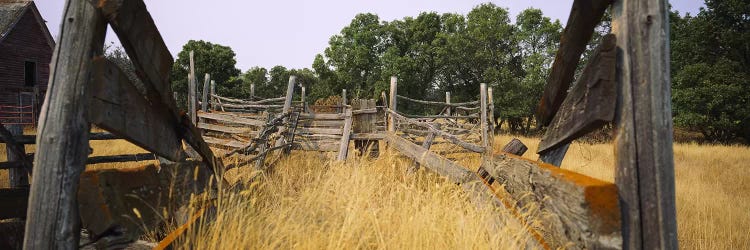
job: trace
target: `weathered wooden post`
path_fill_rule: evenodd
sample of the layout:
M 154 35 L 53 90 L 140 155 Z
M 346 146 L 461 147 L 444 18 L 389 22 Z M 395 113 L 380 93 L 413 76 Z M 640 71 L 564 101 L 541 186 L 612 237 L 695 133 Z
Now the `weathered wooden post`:
M 253 100 L 255 97 L 255 83 L 251 83 L 250 88 L 250 100 Z
M 492 151 L 491 146 L 489 142 L 488 127 L 488 120 L 487 113 L 488 109 L 487 104 L 487 87 L 485 83 L 480 83 L 480 125 L 482 140 L 482 146 L 485 151 L 483 155 L 492 155 Z
M 211 110 L 216 110 L 215 97 L 215 85 L 216 85 L 214 80 L 211 81 L 210 92 L 210 99 L 209 97 L 210 102 Z
M 451 93 L 449 92 L 445 92 L 445 100 L 446 104 L 451 104 Z M 451 116 L 451 108 L 450 106 L 446 106 L 446 114 L 447 116 Z
M 396 76 L 392 76 L 390 80 L 390 100 L 389 109 L 395 111 L 393 112 L 397 112 L 397 78 Z M 388 114 L 389 119 L 388 120 L 388 131 L 391 132 L 395 132 L 396 128 L 395 119 L 393 116 Z
M 282 112 L 283 115 L 288 115 L 291 109 L 295 83 L 296 83 L 296 76 L 293 75 L 289 77 L 289 79 L 286 94 L 285 101 Z M 281 146 L 284 142 L 284 140 L 280 139 L 276 141 L 275 146 Z M 283 126 L 282 126 L 280 130 L 280 134 L 282 134 L 282 135 L 287 132 L 285 128 L 287 127 Z M 288 121 L 288 116 L 283 119 L 285 125 Z
M 488 126 L 489 134 L 489 143 L 491 147 L 494 145 L 495 125 L 496 120 L 494 114 L 495 109 L 494 107 L 493 88 L 489 86 L 488 91 L 488 105 L 489 109 L 488 113 L 489 121 L 489 128 Z
M 80 222 L 77 203 L 77 194 L 80 176 L 84 169 L 89 150 L 88 142 L 90 126 L 86 119 L 86 108 L 92 70 L 92 58 L 102 54 L 107 25 L 98 9 L 88 1 L 66 1 L 61 28 L 53 57 L 51 63 L 48 93 L 41 112 L 36 143 L 35 163 L 28 205 L 24 244 L 24 249 L 78 249 L 80 242 Z
M 9 175 L 9 183 L 11 188 L 20 188 L 29 186 L 28 172 L 26 168 L 11 168 L 8 173 Z M 18 144 L 14 146 L 10 146 L 10 142 L 6 142 L 6 153 L 8 162 L 21 161 L 26 161 L 26 158 L 18 158 L 26 155 L 24 146 L 22 144 Z M 13 124 L 9 125 L 5 125 L 5 127 L 11 136 L 18 136 L 23 135 L 23 126 L 18 124 Z
M 370 157 L 378 157 L 379 153 L 379 146 L 377 141 L 370 138 L 370 135 L 376 132 L 376 121 L 377 117 L 376 100 L 371 100 L 360 99 L 352 101 L 352 106 L 354 106 L 356 114 L 354 114 L 353 130 L 355 134 L 365 136 L 368 138 L 355 138 L 354 143 L 355 147 L 360 153 L 360 155 L 365 155 L 369 149 L 370 151 Z
M 203 86 L 202 97 L 201 109 L 204 113 L 208 111 L 209 100 L 209 96 L 208 94 L 210 90 L 210 86 L 211 82 L 210 78 L 210 74 L 207 73 L 204 78 L 204 82 Z
M 615 117 L 616 170 L 615 179 L 617 185 L 623 221 L 622 225 L 623 249 L 678 249 L 675 201 L 675 187 L 672 137 L 673 129 L 671 109 L 670 77 L 668 0 L 619 0 L 614 3 L 612 29 L 616 36 L 618 49 L 617 78 L 619 89 L 617 111 Z
M 307 104 L 305 98 L 306 100 L 306 88 L 303 86 L 301 86 L 301 96 L 302 112 L 306 113 L 307 111 Z
M 196 103 L 197 99 L 196 92 L 196 80 L 194 62 L 194 51 L 190 51 L 189 56 L 190 61 L 189 62 L 190 71 L 188 81 L 189 88 L 188 101 L 189 102 L 188 113 L 190 117 L 193 124 L 197 124 L 196 109 Z
M 345 112 L 345 107 L 347 104 L 347 91 L 346 89 L 342 89 L 342 93 L 341 108 L 341 113 Z
M 337 160 L 342 161 L 346 160 L 348 154 L 348 150 L 350 139 L 351 134 L 352 126 L 353 113 L 351 108 L 343 107 L 344 109 L 345 118 L 343 130 L 339 148 Z

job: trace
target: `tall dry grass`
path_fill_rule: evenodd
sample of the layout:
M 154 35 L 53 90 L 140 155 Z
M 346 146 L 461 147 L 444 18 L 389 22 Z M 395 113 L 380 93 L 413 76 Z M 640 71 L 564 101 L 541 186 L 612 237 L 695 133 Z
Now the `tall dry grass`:
M 188 240 L 182 239 L 178 244 L 182 247 L 217 249 L 234 248 L 517 248 L 517 241 L 529 239 L 521 227 L 508 227 L 500 234 L 490 233 L 483 221 L 494 215 L 494 211 L 480 211 L 467 201 L 461 189 L 423 170 L 414 176 L 403 176 L 409 162 L 389 153 L 376 160 L 351 160 L 344 164 L 333 163 L 315 153 L 295 152 L 291 158 L 280 161 L 274 172 L 240 194 L 221 199 L 215 221 L 190 228 Z M 741 146 L 700 145 L 678 143 L 674 145 L 678 226 L 678 238 L 682 249 L 750 249 L 750 148 Z M 590 144 L 573 143 L 562 167 L 608 181 L 614 181 L 614 169 L 613 148 L 611 144 Z M 95 155 L 107 155 L 144 152 L 140 148 L 120 140 L 105 142 L 91 142 Z M 534 159 L 538 138 L 520 138 L 530 149 L 525 156 Z M 497 136 L 496 149 L 511 140 L 511 136 Z M 7 170 L 0 172 L 0 187 L 7 187 Z M 104 165 L 100 167 L 128 167 L 144 163 Z M 6 159 L 4 144 L 0 144 L 0 162 Z M 476 164 L 474 159 L 461 160 L 467 164 Z M 33 151 L 33 146 L 27 146 L 27 150 Z

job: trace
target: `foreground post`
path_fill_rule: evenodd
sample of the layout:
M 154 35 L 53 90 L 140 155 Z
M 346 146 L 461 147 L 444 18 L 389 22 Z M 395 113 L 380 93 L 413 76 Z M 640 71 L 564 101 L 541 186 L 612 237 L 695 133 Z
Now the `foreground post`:
M 24 249 L 75 249 L 79 248 L 80 224 L 77 202 L 77 196 L 79 177 L 84 169 L 89 149 L 88 145 L 89 127 L 85 114 L 88 101 L 86 97 L 90 84 L 93 56 L 101 55 L 106 31 L 106 25 L 100 12 L 88 1 L 68 0 L 66 4 L 59 37 L 51 63 L 51 70 L 47 97 L 41 111 L 36 146 L 35 163 L 28 207 L 24 244 Z
M 677 236 L 672 138 L 673 129 L 670 98 L 670 78 L 668 1 L 664 0 L 619 0 L 614 3 L 612 28 L 617 37 L 618 55 L 618 71 L 617 77 L 619 88 L 617 111 L 615 116 L 616 170 L 615 180 L 618 188 L 622 217 L 622 225 L 623 249 L 678 249 Z
M 390 80 L 390 100 L 389 109 L 393 110 L 395 113 L 397 110 L 397 77 L 393 76 L 392 76 Z M 391 132 L 395 132 L 396 127 L 395 123 L 395 119 L 392 115 L 388 115 L 389 118 L 388 123 L 388 131 Z

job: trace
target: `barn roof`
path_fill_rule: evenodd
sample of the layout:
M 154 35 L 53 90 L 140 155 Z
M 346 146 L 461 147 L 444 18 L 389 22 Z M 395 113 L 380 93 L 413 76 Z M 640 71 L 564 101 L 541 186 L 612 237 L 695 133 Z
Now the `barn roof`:
M 35 17 L 41 26 L 43 31 L 44 31 L 50 45 L 54 48 L 54 42 L 46 26 L 45 22 L 42 18 L 33 0 L 0 0 L 0 42 L 10 33 L 26 11 L 28 10 L 32 10 Z

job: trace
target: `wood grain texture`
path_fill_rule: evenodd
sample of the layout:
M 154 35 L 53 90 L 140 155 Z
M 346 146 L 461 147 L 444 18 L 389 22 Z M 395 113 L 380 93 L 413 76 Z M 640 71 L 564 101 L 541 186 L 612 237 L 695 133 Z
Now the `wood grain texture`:
M 484 155 L 492 155 L 492 150 L 490 141 L 491 139 L 489 127 L 488 122 L 489 122 L 488 115 L 488 98 L 487 87 L 486 83 L 480 83 L 480 120 L 481 140 L 482 146 L 484 149 Z
M 233 127 L 215 124 L 199 123 L 198 128 L 202 129 L 231 134 L 248 135 L 257 134 L 257 131 L 254 130 L 250 128 L 244 127 Z
M 418 163 L 455 183 L 464 183 L 475 179 L 476 175 L 468 169 L 459 165 L 454 162 L 409 141 L 400 137 L 393 133 L 388 132 L 385 139 L 389 144 L 392 147 L 408 157 L 413 159 Z
M 351 108 L 346 108 L 345 115 L 345 124 L 342 132 L 342 136 L 338 153 L 337 160 L 341 161 L 346 160 L 348 153 L 352 128 L 352 123 L 353 117 Z
M 182 149 L 181 137 L 176 130 L 179 124 L 172 123 L 173 119 L 164 119 L 171 114 L 163 113 L 164 109 L 152 109 L 152 105 L 144 98 L 117 65 L 102 57 L 98 57 L 93 60 L 94 74 L 94 81 L 92 85 L 90 102 L 88 106 L 89 122 L 94 124 L 135 144 L 140 147 L 155 153 L 172 161 L 180 161 L 184 159 L 185 155 Z
M 594 52 L 592 57 L 574 87 L 568 94 L 549 126 L 539 145 L 538 153 L 543 154 L 554 147 L 568 143 L 612 121 L 614 117 L 617 92 L 615 78 L 616 44 L 615 35 L 610 34 L 603 37 L 601 43 Z
M 502 152 L 505 153 L 514 155 L 518 156 L 522 156 L 528 149 L 526 145 L 522 143 L 519 139 L 515 138 L 503 147 Z M 489 163 L 491 161 L 483 161 L 483 162 L 478 169 L 477 173 L 481 178 L 485 179 L 488 184 L 493 184 L 495 180 L 494 177 L 490 176 L 485 168 L 485 164 Z
M 673 129 L 671 109 L 669 27 L 669 9 L 667 0 L 625 0 L 614 3 L 612 30 L 617 35 L 618 55 L 618 73 L 617 78 L 619 89 L 615 122 L 616 181 L 622 205 L 624 249 L 678 249 L 675 201 L 675 187 L 672 137 Z
M 102 53 L 106 29 L 106 25 L 99 12 L 89 1 L 66 1 L 55 51 L 51 64 L 51 71 L 46 98 L 41 110 L 32 178 L 24 243 L 24 249 L 78 249 L 80 230 L 76 197 L 79 178 L 85 167 L 85 163 L 89 150 L 88 144 L 89 124 L 86 120 L 86 108 L 92 70 L 92 58 Z
M 256 119 L 247 118 L 229 113 L 216 113 L 198 112 L 197 117 L 203 118 L 225 123 L 231 123 L 250 126 L 260 127 L 265 125 L 265 121 L 260 120 Z
M 553 248 L 563 247 L 577 249 L 622 249 L 622 239 L 620 235 L 620 213 L 618 205 L 617 190 L 615 185 L 550 165 L 529 160 L 508 154 L 500 154 L 494 156 L 491 162 L 484 165 L 488 173 L 499 182 L 516 203 L 519 210 L 529 205 L 539 206 L 541 216 L 537 218 L 527 218 L 540 220 L 539 227 L 535 228 L 544 238 L 546 243 Z
M 580 60 L 581 55 L 584 51 L 593 34 L 595 28 L 599 23 L 606 10 L 612 1 L 610 0 L 574 0 L 572 8 L 565 28 L 562 34 L 558 51 L 548 77 L 545 89 L 536 112 L 537 118 L 542 126 L 548 125 L 564 100 L 570 85 L 573 80 L 576 68 Z
M 198 195 L 208 190 L 211 173 L 206 171 L 207 167 L 200 167 L 200 162 L 190 162 L 155 165 L 149 165 L 137 168 L 119 169 L 91 170 L 85 172 L 81 177 L 81 188 L 78 194 L 82 225 L 88 230 L 94 240 L 113 230 L 121 230 L 130 239 L 134 240 L 146 230 L 153 230 L 165 220 L 175 216 L 182 205 L 189 204 L 191 195 Z

